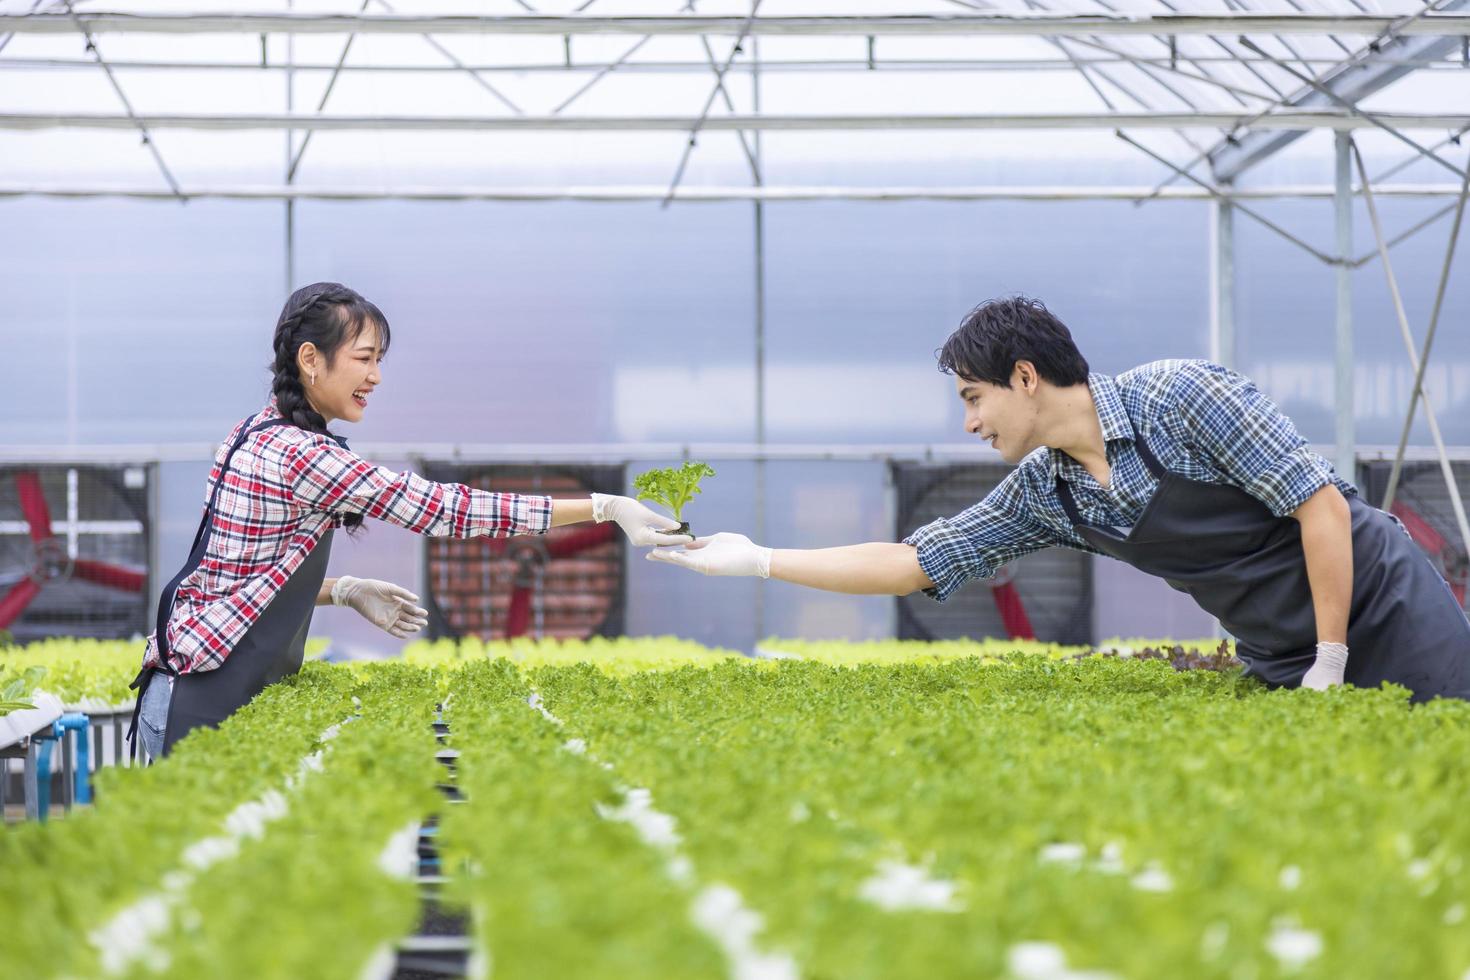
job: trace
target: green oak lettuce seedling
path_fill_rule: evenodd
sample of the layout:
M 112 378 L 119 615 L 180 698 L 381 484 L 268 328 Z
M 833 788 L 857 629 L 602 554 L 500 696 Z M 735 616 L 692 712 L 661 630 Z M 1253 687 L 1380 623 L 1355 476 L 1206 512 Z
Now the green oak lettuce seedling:
M 699 461 L 688 461 L 678 468 L 654 469 L 635 477 L 633 484 L 638 491 L 637 500 L 649 500 L 662 505 L 671 511 L 674 519 L 681 522 L 678 529 L 660 533 L 693 537 L 689 523 L 682 518 L 682 510 L 694 496 L 701 492 L 699 484 L 703 478 L 715 476 L 715 470 L 707 464 Z
M 0 716 L 17 711 L 36 707 L 31 697 L 46 672 L 45 666 L 34 665 L 26 668 L 22 676 L 11 679 L 0 690 Z

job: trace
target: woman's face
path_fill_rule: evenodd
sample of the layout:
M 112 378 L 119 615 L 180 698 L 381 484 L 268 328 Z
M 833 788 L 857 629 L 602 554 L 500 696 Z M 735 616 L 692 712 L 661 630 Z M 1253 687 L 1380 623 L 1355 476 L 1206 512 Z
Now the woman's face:
M 335 420 L 361 422 L 373 389 L 381 382 L 380 366 L 382 355 L 377 327 L 368 324 L 353 338 L 344 343 L 330 361 L 312 344 L 303 345 L 299 356 L 303 384 L 312 407 L 329 423 Z

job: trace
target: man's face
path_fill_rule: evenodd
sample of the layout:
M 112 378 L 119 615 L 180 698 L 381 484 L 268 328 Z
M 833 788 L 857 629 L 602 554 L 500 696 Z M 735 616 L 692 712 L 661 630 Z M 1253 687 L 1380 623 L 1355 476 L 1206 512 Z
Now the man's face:
M 1001 387 L 988 382 L 972 380 L 956 376 L 955 383 L 957 392 L 965 407 L 964 427 L 967 432 L 978 435 L 998 451 L 1007 463 L 1016 464 L 1034 448 L 1033 435 L 1036 414 L 1034 405 L 1025 388 L 1022 367 L 1018 365 L 1010 388 Z

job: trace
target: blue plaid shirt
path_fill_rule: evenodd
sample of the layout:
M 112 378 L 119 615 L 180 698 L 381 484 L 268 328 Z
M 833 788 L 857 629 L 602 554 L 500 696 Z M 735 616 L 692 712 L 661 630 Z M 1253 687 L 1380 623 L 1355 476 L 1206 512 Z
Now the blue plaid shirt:
M 935 586 L 925 592 L 941 602 L 970 578 L 988 578 L 1006 563 L 1051 545 L 1100 554 L 1077 534 L 1056 493 L 1056 478 L 1067 480 L 1083 518 L 1090 523 L 1128 528 L 1137 521 L 1158 485 L 1137 451 L 1134 438 L 1141 434 L 1156 457 L 1171 472 L 1202 482 L 1234 485 L 1263 502 L 1277 517 L 1287 516 L 1330 481 L 1345 494 L 1357 493 L 1352 485 L 1338 477 L 1327 460 L 1310 450 L 1292 423 L 1251 381 L 1219 365 L 1199 360 L 1165 360 L 1144 365 L 1113 378 L 1093 373 L 1087 381 L 1099 415 L 1113 486 L 1104 488 L 1071 456 L 1042 447 L 1032 452 L 983 500 L 953 518 L 942 518 L 920 528 L 903 540 L 917 547 L 919 564 Z

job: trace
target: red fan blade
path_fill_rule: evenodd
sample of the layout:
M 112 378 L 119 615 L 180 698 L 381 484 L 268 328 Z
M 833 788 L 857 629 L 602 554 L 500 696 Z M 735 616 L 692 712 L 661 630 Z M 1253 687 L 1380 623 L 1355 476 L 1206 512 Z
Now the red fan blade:
M 0 599 L 0 629 L 4 629 L 20 616 L 31 601 L 41 590 L 41 586 L 29 577 L 18 583 Z
M 1439 555 L 1445 551 L 1447 543 L 1446 539 L 1414 509 L 1400 502 L 1395 502 L 1390 511 L 1403 522 L 1411 537 L 1420 547 L 1434 555 Z
M 1035 634 L 1018 592 L 1013 582 L 1007 582 L 992 586 L 992 594 L 1008 634 L 1009 638 L 1035 640 Z
M 128 592 L 142 592 L 146 587 L 147 576 L 144 572 L 103 562 L 78 558 L 73 564 L 73 574 L 76 578 Z
M 512 592 L 508 612 L 505 635 L 507 639 L 525 635 L 529 629 L 531 606 L 532 586 L 516 586 Z
M 549 558 L 563 558 L 613 540 L 618 527 L 612 522 L 605 522 L 547 537 L 546 544 Z
M 20 505 L 29 527 L 31 538 L 38 543 L 52 536 L 51 520 L 42 490 L 38 474 L 33 471 L 20 471 L 15 476 Z

